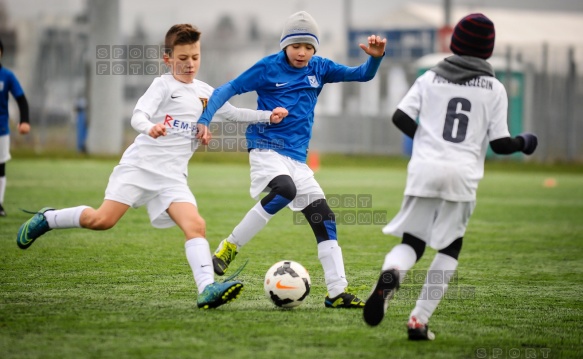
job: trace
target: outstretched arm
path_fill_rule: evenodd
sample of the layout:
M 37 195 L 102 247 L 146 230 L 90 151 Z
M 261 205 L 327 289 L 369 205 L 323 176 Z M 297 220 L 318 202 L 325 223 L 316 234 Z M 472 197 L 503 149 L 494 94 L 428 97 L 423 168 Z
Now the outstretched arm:
M 210 123 L 213 117 L 218 110 L 223 107 L 228 100 L 237 93 L 233 86 L 229 82 L 215 89 L 209 99 L 206 107 L 203 113 L 197 122 L 206 126 Z
M 495 153 L 504 155 L 509 154 L 515 153 L 520 151 L 528 155 L 532 154 L 535 150 L 538 144 L 538 140 L 536 135 L 528 133 L 523 133 L 513 138 L 511 137 L 506 137 L 497 139 L 490 142 L 490 146 Z
M 208 101 L 207 106 L 203 113 L 197 122 L 197 133 L 196 138 L 200 139 L 203 145 L 207 145 L 210 140 L 210 133 L 208 126 L 217 111 L 222 110 L 229 99 L 235 95 L 247 92 L 255 91 L 265 69 L 261 60 L 233 80 L 215 89 L 212 93 Z M 254 122 L 260 122 L 258 120 L 252 121 L 246 120 L 240 116 L 222 116 L 227 117 L 235 118 L 239 121 Z M 266 121 L 270 118 L 268 114 Z
M 387 40 L 385 38 L 381 40 L 380 36 L 374 35 L 368 36 L 368 46 L 364 44 L 359 44 L 359 47 L 366 53 L 371 56 L 376 57 L 382 57 L 384 54 Z
M 214 115 L 230 98 L 236 94 L 236 91 L 230 83 L 227 83 L 215 89 L 210 97 L 206 107 L 202 115 L 197 122 L 197 133 L 195 137 L 200 140 L 203 145 L 207 145 L 211 139 L 211 134 L 208 126 Z
M 370 56 L 365 63 L 355 67 L 349 67 L 338 65 L 330 74 L 327 78 L 327 82 L 354 81 L 358 81 L 362 82 L 369 81 L 375 76 L 382 60 L 384 56 L 386 44 L 386 39 L 382 39 L 378 36 L 372 35 L 368 37 L 368 45 L 360 44 L 359 45 L 364 52 Z
M 282 121 L 288 114 L 287 109 L 280 107 L 275 108 L 272 112 L 267 111 L 244 109 L 237 108 L 227 103 L 221 108 L 221 112 L 226 112 L 226 114 L 222 114 L 226 120 L 237 122 L 268 122 L 272 124 L 276 124 Z M 197 133 L 195 137 L 201 140 L 202 145 L 207 145 L 212 137 L 208 126 L 199 122 L 197 125 Z M 230 115 L 232 117 L 226 117 Z
M 288 112 L 285 108 L 279 107 L 275 108 L 273 111 L 261 110 L 255 110 L 244 108 L 239 108 L 232 105 L 227 101 L 215 114 L 212 121 L 222 121 L 224 120 L 234 122 L 261 123 L 259 122 L 277 124 L 285 117 L 287 116 Z M 199 119 L 198 124 L 202 123 Z

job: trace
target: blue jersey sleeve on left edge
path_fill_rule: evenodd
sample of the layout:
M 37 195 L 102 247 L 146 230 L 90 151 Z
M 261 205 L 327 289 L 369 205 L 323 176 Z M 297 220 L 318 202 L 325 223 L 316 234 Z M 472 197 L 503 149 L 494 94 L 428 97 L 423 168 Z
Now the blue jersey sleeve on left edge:
M 18 80 L 15 75 L 11 72 L 10 75 L 10 87 L 9 89 L 15 99 L 16 98 L 20 97 L 25 94 Z

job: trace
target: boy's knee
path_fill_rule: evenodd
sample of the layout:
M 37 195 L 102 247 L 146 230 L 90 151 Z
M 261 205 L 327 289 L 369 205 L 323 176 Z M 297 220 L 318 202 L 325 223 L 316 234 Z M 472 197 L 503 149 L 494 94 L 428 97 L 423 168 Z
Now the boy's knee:
M 451 257 L 457 260 L 461 251 L 463 242 L 463 237 L 459 237 L 461 238 L 458 238 L 454 241 L 447 247 L 439 251 L 439 253 L 450 256 Z
M 414 249 L 416 256 L 416 262 L 420 260 L 425 250 L 426 244 L 423 240 L 414 236 L 409 233 L 404 233 L 402 239 L 402 244 L 404 244 L 408 245 Z
M 266 196 L 261 199 L 261 204 L 267 213 L 273 215 L 286 206 L 295 198 L 297 191 L 295 184 L 290 176 L 286 175 L 281 175 L 274 178 L 268 185 L 271 190 Z
M 286 175 L 281 175 L 274 178 L 269 184 L 269 186 L 274 193 L 279 195 L 287 199 L 292 200 L 295 198 L 297 191 L 295 184 L 290 176 Z
M 204 219 L 201 217 L 199 215 L 197 219 L 193 221 L 193 227 L 195 230 L 202 231 L 202 232 L 206 231 L 206 223 Z
M 184 229 L 184 233 L 187 240 L 199 237 L 206 238 L 206 222 L 201 216 L 197 216 L 197 217 L 190 221 L 188 225 Z

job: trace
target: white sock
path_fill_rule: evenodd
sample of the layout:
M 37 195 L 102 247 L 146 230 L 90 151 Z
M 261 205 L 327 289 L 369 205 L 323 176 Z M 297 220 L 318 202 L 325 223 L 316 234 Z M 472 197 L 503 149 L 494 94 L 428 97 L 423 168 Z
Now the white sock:
M 227 239 L 228 242 L 236 244 L 238 250 L 250 241 L 268 222 L 273 216 L 264 210 L 260 202 L 258 202 L 245 216 L 237 226 L 233 230 Z
M 337 240 L 329 240 L 318 243 L 318 257 L 322 265 L 329 298 L 333 298 L 344 292 L 348 284 L 346 278 L 341 248 L 338 245 Z
M 207 239 L 198 237 L 200 238 L 193 238 L 185 242 L 185 248 L 186 256 L 193 273 L 194 278 L 199 294 L 204 290 L 206 286 L 214 282 L 214 274 L 209 244 Z
M 415 250 L 409 245 L 401 243 L 397 245 L 386 255 L 385 260 L 382 266 L 382 270 L 393 269 L 397 269 L 400 274 L 400 282 L 402 283 L 408 270 L 411 269 L 416 262 L 417 258 Z
M 91 207 L 85 206 L 79 206 L 75 207 L 56 210 L 51 210 L 44 213 L 44 215 L 51 229 L 55 229 L 60 228 L 60 229 L 71 228 L 81 228 L 80 222 L 80 218 L 83 211 L 84 210 Z
M 4 176 L 2 177 L 0 177 L 0 204 L 3 204 L 4 202 L 5 191 L 6 185 L 6 177 Z
M 441 253 L 437 253 L 427 273 L 425 284 L 423 285 L 422 292 L 416 303 L 416 306 L 411 313 L 410 317 L 415 316 L 420 323 L 427 324 L 430 318 L 440 302 L 448 288 L 448 283 L 455 274 L 458 263 L 458 261 L 452 257 Z

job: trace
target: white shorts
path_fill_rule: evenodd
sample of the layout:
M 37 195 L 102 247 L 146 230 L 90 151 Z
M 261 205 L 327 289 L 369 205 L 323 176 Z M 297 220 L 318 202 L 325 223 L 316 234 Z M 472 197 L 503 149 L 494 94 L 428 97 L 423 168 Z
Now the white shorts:
M 282 155 L 272 150 L 264 149 L 252 149 L 249 155 L 251 183 L 250 190 L 251 197 L 258 200 L 261 192 L 267 192 L 270 190 L 267 186 L 271 180 L 280 175 L 287 175 L 291 177 L 296 187 L 297 193 L 295 199 L 287 206 L 294 211 L 300 211 L 316 200 L 325 198 L 324 192 L 314 177 L 314 173 L 306 164 Z
M 186 176 L 182 179 L 170 178 L 132 166 L 121 164 L 115 167 L 109 179 L 108 185 L 105 191 L 105 199 L 122 203 L 132 207 L 137 208 L 146 205 L 150 220 L 152 225 L 157 228 L 166 228 L 174 226 L 175 224 L 166 211 L 169 207 L 171 203 L 180 202 L 191 203 L 196 206 L 196 201 L 188 186 Z
M 10 160 L 11 159 L 10 150 L 10 134 L 6 135 L 0 136 L 0 163 L 4 163 Z
M 436 250 L 440 250 L 445 248 L 451 244 L 455 239 L 462 237 L 465 233 L 469 220 L 475 207 L 476 201 L 466 202 L 455 202 L 444 200 L 440 198 L 432 198 L 409 196 L 405 196 L 399 213 L 382 230 L 384 234 L 390 234 L 401 238 L 405 232 L 410 234 L 425 241 L 427 245 Z

